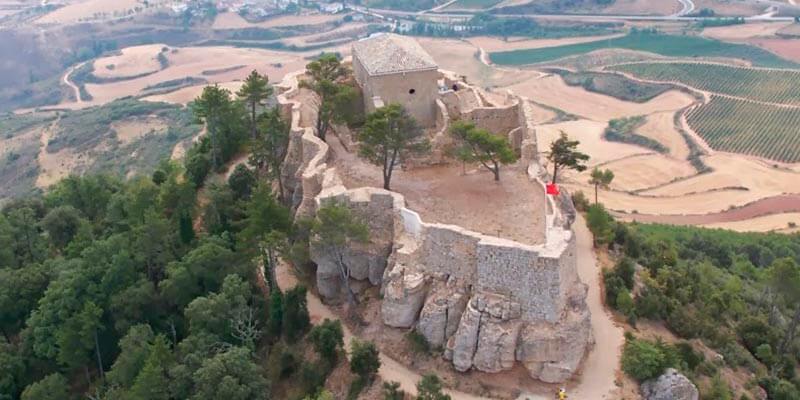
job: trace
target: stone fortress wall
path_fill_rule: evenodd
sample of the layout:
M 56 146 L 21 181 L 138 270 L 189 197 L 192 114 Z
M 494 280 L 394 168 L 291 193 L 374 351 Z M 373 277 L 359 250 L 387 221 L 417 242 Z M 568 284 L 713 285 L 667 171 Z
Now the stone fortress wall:
M 425 223 L 415 211 L 406 208 L 402 194 L 375 188 L 346 189 L 334 169 L 326 164 L 330 149 L 314 132 L 317 104 L 312 93 L 298 87 L 298 74 L 285 77 L 278 99 L 286 116 L 291 118 L 290 144 L 283 172 L 298 216 L 311 216 L 322 202 L 337 198 L 370 224 L 370 242 L 349 250 L 346 259 L 352 278 L 380 285 L 383 296 L 381 307 L 384 324 L 400 328 L 415 327 L 434 347 L 443 347 L 445 355 L 460 372 L 474 368 L 488 373 L 511 369 L 516 362 L 521 362 L 534 378 L 547 382 L 564 382 L 575 373 L 591 341 L 590 316 L 585 304 L 586 288 L 577 278 L 574 234 L 570 228 L 570 210 L 547 195 L 541 200 L 542 212 L 547 214 L 546 242 L 533 246 L 473 232 L 454 225 Z M 436 129 L 432 135 L 434 147 L 446 138 L 448 123 L 454 115 L 495 132 L 507 134 L 521 154 L 532 184 L 543 185 L 531 115 L 519 98 L 511 95 L 503 105 L 490 104 L 478 90 L 458 81 L 453 74 L 444 72 L 441 77 L 449 87 L 459 85 L 457 90 L 442 91 L 437 101 Z M 329 301 L 341 298 L 344 287 L 338 267 L 322 252 L 312 247 L 312 258 L 318 264 L 317 281 L 319 294 Z

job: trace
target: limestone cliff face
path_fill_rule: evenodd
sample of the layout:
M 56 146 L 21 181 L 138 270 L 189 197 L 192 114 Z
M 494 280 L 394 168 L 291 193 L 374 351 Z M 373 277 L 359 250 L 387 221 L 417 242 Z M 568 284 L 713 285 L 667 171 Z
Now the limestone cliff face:
M 297 216 L 312 217 L 323 201 L 335 200 L 344 204 L 370 226 L 370 241 L 347 248 L 343 258 L 351 279 L 368 282 L 382 289 L 381 311 L 384 325 L 405 329 L 414 328 L 461 371 L 473 369 L 488 372 L 508 370 L 517 362 L 525 366 L 533 378 L 548 382 L 564 382 L 574 374 L 592 341 L 589 313 L 585 303 L 586 288 L 577 278 L 574 236 L 569 226 L 571 211 L 563 202 L 544 197 L 542 210 L 547 216 L 546 243 L 531 246 L 466 230 L 457 226 L 427 223 L 405 205 L 403 195 L 377 188 L 345 189 L 335 169 L 327 167 L 329 146 L 316 137 L 313 126 L 317 102 L 306 100 L 297 85 L 296 76 L 289 76 L 282 85 L 286 90 L 278 97 L 284 111 L 292 117 L 290 144 L 283 171 L 285 183 Z M 529 109 L 519 102 L 495 109 L 477 97 L 482 106 L 464 110 L 444 100 L 440 101 L 441 131 L 446 128 L 448 107 L 458 115 L 471 115 L 478 124 L 507 123 L 515 146 L 529 166 L 531 184 L 543 185 L 536 172 L 542 170 L 538 163 L 536 138 L 530 122 Z M 316 279 L 319 293 L 327 302 L 344 300 L 345 289 L 340 266 L 325 250 L 310 246 L 311 259 L 318 265 Z

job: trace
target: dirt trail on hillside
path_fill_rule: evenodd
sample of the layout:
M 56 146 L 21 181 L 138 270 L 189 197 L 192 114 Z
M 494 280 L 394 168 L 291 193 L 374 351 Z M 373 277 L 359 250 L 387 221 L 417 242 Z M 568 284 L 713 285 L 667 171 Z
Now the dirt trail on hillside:
M 617 387 L 615 381 L 621 355 L 621 348 L 624 342 L 623 330 L 615 324 L 610 314 L 606 310 L 601 299 L 600 272 L 592 247 L 592 237 L 585 225 L 583 218 L 579 217 L 574 224 L 577 242 L 578 273 L 581 280 L 589 286 L 587 304 L 592 315 L 591 322 L 596 344 L 587 357 L 582 367 L 582 375 L 577 378 L 577 385 L 567 384 L 568 390 L 572 398 L 597 400 L 604 399 L 611 399 Z M 395 381 L 400 383 L 401 389 L 412 395 L 416 395 L 416 384 L 421 378 L 420 374 L 411 370 L 393 359 L 381 353 L 381 367 L 378 374 L 385 381 Z M 316 324 L 326 319 L 336 320 L 340 318 L 313 293 L 308 293 L 307 297 L 309 313 L 312 323 Z M 278 286 L 284 291 L 297 285 L 298 281 L 290 267 L 285 263 L 280 263 L 276 274 Z M 487 398 L 456 391 L 448 390 L 453 400 L 489 400 Z M 529 393 L 522 393 L 518 400 L 546 400 L 550 397 Z M 347 327 L 343 325 L 344 341 L 348 346 L 354 335 Z
M 617 388 L 615 383 L 616 377 L 616 372 L 619 367 L 622 348 L 624 341 L 624 333 L 622 328 L 616 325 L 603 303 L 600 278 L 601 272 L 600 268 L 597 264 L 592 245 L 593 240 L 582 216 L 578 216 L 573 225 L 576 236 L 578 274 L 581 281 L 588 285 L 587 305 L 591 313 L 591 323 L 596 344 L 584 362 L 577 387 L 569 392 L 572 399 L 610 399 Z
M 87 62 L 83 62 L 72 67 L 66 72 L 62 78 L 63 83 L 71 88 L 74 92 L 76 100 L 75 102 L 79 104 L 83 103 L 80 88 L 76 85 L 69 79 L 72 73 L 77 69 L 82 67 Z

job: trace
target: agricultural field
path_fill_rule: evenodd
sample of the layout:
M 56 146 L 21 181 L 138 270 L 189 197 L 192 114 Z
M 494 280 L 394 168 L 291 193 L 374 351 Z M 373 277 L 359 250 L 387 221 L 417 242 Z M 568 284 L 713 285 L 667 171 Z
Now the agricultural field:
M 736 67 L 717 64 L 689 63 L 658 62 L 654 63 L 637 63 L 612 66 L 610 69 L 632 75 L 646 80 L 666 82 L 677 82 L 708 92 L 746 98 L 758 101 L 779 104 L 800 105 L 800 70 L 768 70 Z
M 697 36 L 681 35 L 670 35 L 651 33 L 632 33 L 623 37 L 605 40 L 538 49 L 524 49 L 491 53 L 490 58 L 493 63 L 500 65 L 522 65 L 542 63 L 603 49 L 624 49 L 649 52 L 670 57 L 695 58 L 724 58 L 741 59 L 755 66 L 782 68 L 793 68 L 799 65 L 760 48 L 748 45 L 727 43 Z
M 593 72 L 574 72 L 566 70 L 556 69 L 550 70 L 551 71 L 561 76 L 568 85 L 573 86 L 580 86 L 589 91 L 608 95 L 622 100 L 640 103 L 646 102 L 670 90 L 675 89 L 674 85 L 666 84 L 639 82 L 617 74 Z
M 771 106 L 747 101 L 718 96 L 713 96 L 710 102 L 689 112 L 687 118 L 690 127 L 708 143 L 713 149 L 761 157 L 777 161 L 789 163 L 800 162 L 800 108 Z

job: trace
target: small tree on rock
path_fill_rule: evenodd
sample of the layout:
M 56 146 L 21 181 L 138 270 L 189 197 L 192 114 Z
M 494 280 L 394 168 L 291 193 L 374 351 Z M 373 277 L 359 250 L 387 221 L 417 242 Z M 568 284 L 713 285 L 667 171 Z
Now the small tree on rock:
M 335 54 L 326 54 L 306 66 L 306 74 L 311 78 L 301 83 L 301 87 L 306 87 L 316 92 L 320 99 L 317 121 L 317 135 L 324 141 L 328 130 L 333 122 L 346 120 L 346 114 L 342 108 L 346 105 L 351 104 L 356 95 L 355 90 L 350 86 L 338 82 L 348 75 L 348 69 L 341 65 L 340 61 Z
M 367 116 L 365 126 L 358 136 L 360 142 L 359 154 L 372 163 L 382 167 L 384 189 L 389 190 L 393 171 L 396 165 L 400 162 L 400 158 L 410 154 L 421 153 L 429 149 L 429 142 L 425 139 L 419 139 L 422 131 L 416 122 L 400 104 L 392 104 L 385 107 L 380 108 Z
M 591 171 L 591 177 L 588 183 L 594 186 L 595 196 L 595 204 L 599 203 L 598 202 L 598 188 L 608 189 L 610 184 L 614 178 L 614 173 L 609 169 L 601 170 L 596 167 Z
M 453 153 L 463 162 L 479 162 L 486 168 L 494 174 L 494 181 L 500 181 L 500 164 L 508 165 L 514 162 L 519 158 L 510 145 L 506 138 L 492 134 L 488 130 L 477 128 L 473 123 L 458 121 L 453 124 L 450 129 L 450 133 L 460 142 L 461 147 Z
M 580 141 L 573 141 L 568 138 L 567 134 L 562 131 L 558 139 L 551 143 L 550 152 L 547 159 L 553 164 L 553 183 L 557 183 L 557 177 L 559 169 L 572 169 L 581 172 L 586 169 L 585 162 L 589 159 L 589 155 L 576 151 Z
M 350 285 L 350 269 L 345 260 L 346 251 L 353 243 L 364 243 L 368 241 L 369 235 L 369 229 L 367 225 L 353 214 L 347 206 L 334 200 L 328 200 L 317 212 L 316 218 L 312 224 L 313 243 L 332 259 L 339 269 L 342 283 L 346 288 L 349 303 L 353 307 L 357 302 L 355 295 Z

